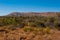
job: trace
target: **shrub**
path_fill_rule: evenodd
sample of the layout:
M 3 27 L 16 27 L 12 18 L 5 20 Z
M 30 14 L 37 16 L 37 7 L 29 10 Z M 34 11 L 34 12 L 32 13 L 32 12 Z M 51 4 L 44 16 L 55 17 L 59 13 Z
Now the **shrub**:
M 50 32 L 50 27 L 47 27 L 43 29 L 43 32 L 49 34 Z
M 26 32 L 30 32 L 34 30 L 30 27 L 29 28 L 25 27 L 22 29 Z

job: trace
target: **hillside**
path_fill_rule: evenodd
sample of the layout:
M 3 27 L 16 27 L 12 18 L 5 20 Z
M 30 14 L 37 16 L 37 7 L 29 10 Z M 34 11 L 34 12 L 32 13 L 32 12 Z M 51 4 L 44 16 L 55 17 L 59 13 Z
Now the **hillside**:
M 4 16 L 0 16 L 0 40 L 60 40 L 60 12 L 45 12 L 41 13 L 31 12 L 26 13 L 24 12 L 25 13 L 18 12 L 14 12 L 12 13 L 11 13 L 7 15 Z

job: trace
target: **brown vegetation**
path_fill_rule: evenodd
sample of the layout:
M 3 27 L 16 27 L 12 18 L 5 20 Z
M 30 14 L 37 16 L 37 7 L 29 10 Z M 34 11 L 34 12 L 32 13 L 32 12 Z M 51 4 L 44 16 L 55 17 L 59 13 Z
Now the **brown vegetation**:
M 21 14 L 23 13 L 15 13 L 5 16 L 1 16 L 0 19 L 0 40 L 60 40 L 60 13 L 58 12 L 54 12 L 40 13 L 42 14 L 38 13 L 32 13 L 34 12 L 30 13 L 29 12 L 29 16 L 28 13 L 24 14 L 26 13 Z
M 60 31 L 55 29 L 43 28 L 31 28 L 27 26 L 26 28 L 21 28 L 23 29 L 18 28 L 12 31 L 12 30 L 7 31 L 9 30 L 0 30 L 0 40 L 60 40 Z

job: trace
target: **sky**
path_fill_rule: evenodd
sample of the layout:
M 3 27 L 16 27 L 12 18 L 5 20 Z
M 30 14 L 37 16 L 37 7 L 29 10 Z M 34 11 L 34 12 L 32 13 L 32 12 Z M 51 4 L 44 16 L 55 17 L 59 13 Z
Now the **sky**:
M 60 0 L 0 0 L 0 16 L 10 14 L 8 13 L 17 12 L 60 12 Z

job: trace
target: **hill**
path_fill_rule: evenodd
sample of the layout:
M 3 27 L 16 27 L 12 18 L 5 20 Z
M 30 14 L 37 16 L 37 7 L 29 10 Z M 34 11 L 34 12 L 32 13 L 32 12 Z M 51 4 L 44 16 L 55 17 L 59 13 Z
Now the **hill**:
M 60 40 L 60 12 L 45 12 L 41 13 L 35 12 L 26 12 L 28 13 L 22 12 L 23 13 L 19 12 L 13 12 L 5 16 L 0 16 L 0 40 Z
M 58 13 L 60 13 L 60 12 L 42 12 L 43 13 L 35 12 L 13 12 L 7 15 L 8 16 L 47 16 L 45 17 L 50 16 L 57 16 Z

